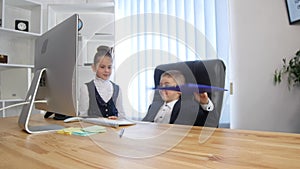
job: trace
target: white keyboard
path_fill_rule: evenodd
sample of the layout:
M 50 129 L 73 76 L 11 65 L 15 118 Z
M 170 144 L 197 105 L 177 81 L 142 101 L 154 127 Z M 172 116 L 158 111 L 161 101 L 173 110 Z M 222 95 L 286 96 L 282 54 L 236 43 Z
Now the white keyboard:
M 81 121 L 94 124 L 107 126 L 116 127 L 130 125 L 132 125 L 137 124 L 133 121 L 127 120 L 126 119 L 114 120 L 106 118 L 82 118 Z

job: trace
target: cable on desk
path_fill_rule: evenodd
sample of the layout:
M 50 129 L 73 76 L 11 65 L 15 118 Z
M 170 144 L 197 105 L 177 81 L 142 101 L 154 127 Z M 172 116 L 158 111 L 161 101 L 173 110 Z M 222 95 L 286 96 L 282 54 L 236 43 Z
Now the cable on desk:
M 29 104 L 31 102 L 21 102 L 23 103 L 19 103 L 7 106 L 0 109 L 0 111 L 4 111 L 3 110 L 18 106 L 25 105 L 25 104 Z M 38 101 L 34 101 L 34 103 L 47 103 L 47 100 L 36 100 Z

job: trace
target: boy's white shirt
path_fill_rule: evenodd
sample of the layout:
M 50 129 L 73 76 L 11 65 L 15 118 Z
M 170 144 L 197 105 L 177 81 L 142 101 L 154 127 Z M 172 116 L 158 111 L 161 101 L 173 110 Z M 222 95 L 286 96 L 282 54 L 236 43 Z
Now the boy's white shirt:
M 200 104 L 203 110 L 210 111 L 212 111 L 214 109 L 214 105 L 210 99 L 209 97 L 208 99 L 208 103 L 206 104 Z
M 174 100 L 168 103 L 164 102 L 164 103 L 160 108 L 157 114 L 154 119 L 154 122 L 159 123 L 169 123 L 171 116 L 172 111 L 174 106 L 178 100 L 177 98 L 176 100 Z
M 157 114 L 154 119 L 154 122 L 159 123 L 169 123 L 171 117 L 171 113 L 173 109 L 174 106 L 179 99 L 177 99 L 168 103 L 164 102 L 164 103 L 160 108 Z M 203 110 L 208 111 L 212 111 L 214 109 L 214 105 L 210 99 L 208 97 L 208 103 L 206 104 L 200 104 Z M 167 111 L 163 110 L 167 108 L 164 107 L 167 106 L 168 108 L 168 110 Z

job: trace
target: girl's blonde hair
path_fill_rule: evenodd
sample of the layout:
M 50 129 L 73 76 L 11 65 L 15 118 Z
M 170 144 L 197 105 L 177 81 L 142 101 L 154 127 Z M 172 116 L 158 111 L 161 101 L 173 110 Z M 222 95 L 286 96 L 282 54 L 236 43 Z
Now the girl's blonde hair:
M 99 46 L 97 49 L 97 51 L 94 57 L 94 65 L 98 65 L 97 64 L 102 57 L 106 56 L 111 58 L 112 60 L 113 58 L 113 47 L 103 46 Z

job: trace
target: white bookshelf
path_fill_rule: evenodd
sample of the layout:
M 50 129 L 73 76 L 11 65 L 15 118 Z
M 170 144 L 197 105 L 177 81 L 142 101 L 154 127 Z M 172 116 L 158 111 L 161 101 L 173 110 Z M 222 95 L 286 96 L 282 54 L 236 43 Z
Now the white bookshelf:
M 0 30 L 0 54 L 8 55 L 8 63 L 0 63 L 0 101 L 1 107 L 14 103 L 23 101 L 26 95 L 28 89 L 30 85 L 32 77 L 32 73 L 34 61 L 34 53 L 35 39 L 42 34 L 42 5 L 36 2 L 28 0 L 0 0 L 0 17 L 1 21 Z M 15 29 L 15 21 L 17 20 L 28 21 L 28 31 L 21 31 Z M 0 112 L 4 116 L 8 115 L 5 111 Z M 14 115 L 18 115 L 15 112 Z
M 2 9 L 1 8 L 2 14 L 2 28 L 6 28 L 12 30 L 16 29 L 15 28 L 15 21 L 16 19 L 20 20 L 24 20 L 29 22 L 29 30 L 28 32 L 40 34 L 42 29 L 41 30 L 42 25 L 41 18 L 42 18 L 41 11 L 42 9 L 41 4 L 34 2 L 26 0 L 0 0 Z

